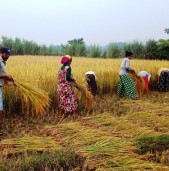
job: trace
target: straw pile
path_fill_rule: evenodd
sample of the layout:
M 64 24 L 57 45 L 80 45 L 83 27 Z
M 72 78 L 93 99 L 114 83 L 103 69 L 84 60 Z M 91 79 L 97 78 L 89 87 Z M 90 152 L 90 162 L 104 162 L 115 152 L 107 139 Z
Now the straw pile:
M 16 93 L 20 96 L 21 96 L 22 99 L 21 99 L 25 106 L 26 106 L 33 109 L 33 110 L 37 115 L 38 113 L 40 114 L 44 113 L 46 110 L 50 105 L 50 99 L 47 93 L 44 91 L 38 88 L 32 87 L 30 84 L 19 82 L 15 80 L 13 83 L 17 89 Z

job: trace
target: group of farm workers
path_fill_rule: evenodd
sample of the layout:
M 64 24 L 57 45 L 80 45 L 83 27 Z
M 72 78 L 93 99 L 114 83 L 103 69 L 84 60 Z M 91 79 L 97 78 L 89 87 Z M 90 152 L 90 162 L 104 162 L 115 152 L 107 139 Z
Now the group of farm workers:
M 71 65 L 72 61 L 72 57 L 69 55 L 65 55 L 61 57 L 61 63 L 62 65 L 59 70 L 58 75 L 58 89 L 57 89 L 59 101 L 58 104 L 59 116 L 62 116 L 61 117 L 70 113 L 74 115 L 72 116 L 75 117 L 78 115 L 76 113 L 78 106 L 77 98 L 74 92 L 73 87 L 76 83 L 76 80 L 73 78 L 72 73 Z M 119 78 L 118 86 L 117 95 L 120 98 L 126 96 L 130 99 L 137 99 L 138 97 L 137 98 L 136 88 L 134 80 L 130 77 L 128 73 L 131 72 L 131 73 L 135 73 L 135 72 L 130 66 L 130 60 L 132 57 L 132 52 L 126 51 L 120 67 Z M 3 100 L 2 91 L 2 87 L 5 83 L 7 81 L 11 81 L 13 80 L 12 76 L 6 74 L 6 62 L 11 54 L 10 49 L 4 46 L 0 48 L 0 136 L 4 135 L 3 134 L 1 130 L 2 130 L 2 126 L 4 117 Z M 167 68 L 161 68 L 158 72 L 158 90 L 161 91 L 168 91 L 169 89 L 169 69 Z M 85 77 L 87 82 L 87 86 L 88 90 L 92 93 L 93 97 L 97 95 L 97 87 L 96 78 L 97 80 L 95 73 L 92 71 L 88 71 L 85 73 Z M 145 93 L 149 92 L 148 91 L 148 86 L 151 76 L 150 72 L 145 71 L 142 71 L 137 74 L 145 80 Z

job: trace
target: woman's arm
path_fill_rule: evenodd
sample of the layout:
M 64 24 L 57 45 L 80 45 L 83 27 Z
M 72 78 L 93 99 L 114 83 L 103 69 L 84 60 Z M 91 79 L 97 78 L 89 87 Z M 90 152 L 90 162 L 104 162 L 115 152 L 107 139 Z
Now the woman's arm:
M 11 75 L 0 75 L 0 79 L 1 78 L 8 80 L 8 81 L 12 81 L 13 79 Z
M 66 80 L 69 82 L 75 81 L 74 80 L 71 76 L 71 68 L 70 66 L 67 70 L 66 76 Z

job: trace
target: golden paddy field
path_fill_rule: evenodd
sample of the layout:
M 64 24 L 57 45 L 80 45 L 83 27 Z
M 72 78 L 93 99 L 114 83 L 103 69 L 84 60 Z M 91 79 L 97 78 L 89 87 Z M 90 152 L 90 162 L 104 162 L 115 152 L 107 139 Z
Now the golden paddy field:
M 93 70 L 96 74 L 99 93 L 95 100 L 95 105 L 92 113 L 89 114 L 83 107 L 83 101 L 79 101 L 79 108 L 78 113 L 80 117 L 76 119 L 71 118 L 59 119 L 57 116 L 57 73 L 60 67 L 60 57 L 17 56 L 12 56 L 7 63 L 7 70 L 16 80 L 28 83 L 47 92 L 52 101 L 50 109 L 43 118 L 25 116 L 17 113 L 19 110 L 17 104 L 21 99 L 18 99 L 13 88 L 8 86 L 4 87 L 5 104 L 7 109 L 11 111 L 10 115 L 5 119 L 5 136 L 0 142 L 0 170 L 8 170 L 12 171 L 25 170 L 41 170 L 50 171 L 54 170 L 95 171 L 129 171 L 150 170 L 169 171 L 169 92 L 163 93 L 156 92 L 157 77 L 156 73 L 159 68 L 164 67 L 169 68 L 169 61 L 131 60 L 131 66 L 137 72 L 144 70 L 151 72 L 150 91 L 148 95 L 144 95 L 137 100 L 121 99 L 117 99 L 116 93 L 118 82 L 118 75 L 121 59 L 99 59 L 74 57 L 72 64 L 72 73 L 77 82 L 81 85 L 85 85 L 84 75 L 86 71 Z

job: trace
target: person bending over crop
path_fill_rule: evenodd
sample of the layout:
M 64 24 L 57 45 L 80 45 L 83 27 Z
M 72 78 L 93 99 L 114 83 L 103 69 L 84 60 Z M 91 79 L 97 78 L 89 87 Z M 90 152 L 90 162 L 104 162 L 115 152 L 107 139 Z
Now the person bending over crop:
M 158 77 L 158 90 L 161 92 L 165 92 L 169 91 L 169 68 L 160 68 L 157 73 Z
M 77 99 L 74 92 L 72 88 L 72 86 L 75 82 L 75 79 L 72 77 L 71 72 L 71 68 L 70 66 L 72 62 L 72 57 L 68 55 L 64 55 L 66 56 L 62 56 L 61 60 L 61 64 L 63 64 L 60 69 L 58 73 L 58 90 L 59 102 L 58 106 L 59 110 L 59 116 L 70 113 L 73 113 L 73 117 L 76 117 L 76 111 L 78 106 Z
M 0 137 L 4 136 L 3 135 L 3 131 L 2 130 L 3 126 L 1 125 L 3 125 L 4 115 L 5 113 L 4 112 L 3 101 L 2 88 L 4 84 L 8 81 L 12 81 L 13 79 L 11 75 L 7 75 L 6 68 L 6 62 L 8 59 L 10 55 L 10 49 L 7 47 L 1 47 L 0 50 Z
M 131 68 L 130 67 L 130 60 L 132 56 L 132 52 L 130 52 L 126 51 L 125 54 L 125 58 L 122 59 L 124 60 L 122 60 L 119 74 L 120 78 L 118 84 L 117 96 L 120 97 L 124 97 L 124 96 L 126 92 L 126 96 L 131 99 L 135 99 L 137 98 L 136 95 L 136 89 L 135 84 L 131 77 L 128 75 L 128 71 L 132 72 L 136 72 Z
M 95 95 L 96 97 L 98 89 L 97 88 L 96 76 L 94 72 L 92 71 L 87 71 L 85 74 L 85 78 L 87 83 L 87 87 L 88 91 L 90 91 L 94 97 Z
M 149 89 L 149 84 L 151 76 L 151 74 L 147 71 L 141 71 L 137 74 L 140 76 L 144 79 L 145 84 L 144 93 L 148 93 Z

